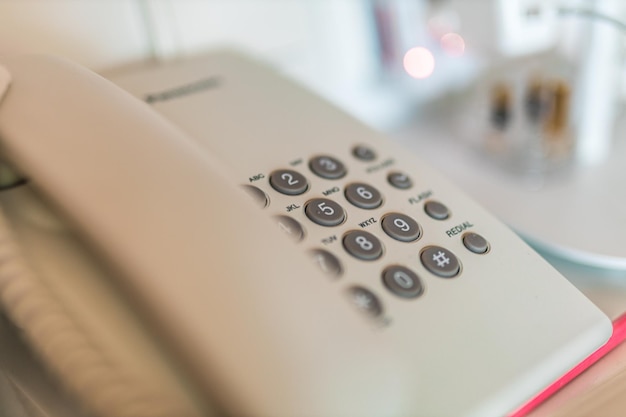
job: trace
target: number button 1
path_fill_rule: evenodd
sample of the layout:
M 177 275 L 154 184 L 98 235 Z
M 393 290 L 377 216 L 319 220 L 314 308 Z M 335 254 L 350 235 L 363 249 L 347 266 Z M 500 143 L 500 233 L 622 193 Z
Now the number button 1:
M 342 223 L 346 217 L 344 209 L 337 203 L 335 201 L 323 198 L 316 199 L 312 199 L 305 204 L 305 213 L 308 218 L 315 223 L 326 227 L 336 226 Z
M 283 194 L 290 195 L 298 195 L 304 193 L 308 188 L 308 181 L 304 176 L 296 171 L 284 169 L 286 170 L 275 170 L 270 174 L 269 181 L 272 187 L 277 191 Z
M 344 235 L 343 242 L 344 247 L 348 253 L 359 259 L 368 261 L 377 259 L 381 257 L 383 252 L 383 248 L 381 242 L 372 234 L 364 231 L 357 230 L 349 232 Z

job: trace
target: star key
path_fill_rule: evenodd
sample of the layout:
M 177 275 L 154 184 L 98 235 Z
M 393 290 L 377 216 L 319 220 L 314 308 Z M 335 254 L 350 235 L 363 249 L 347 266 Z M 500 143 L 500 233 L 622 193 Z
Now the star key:
M 383 311 L 382 305 L 375 294 L 363 287 L 357 286 L 353 286 L 348 289 L 348 297 L 353 306 L 355 306 L 357 310 L 370 317 L 377 317 L 381 315 Z

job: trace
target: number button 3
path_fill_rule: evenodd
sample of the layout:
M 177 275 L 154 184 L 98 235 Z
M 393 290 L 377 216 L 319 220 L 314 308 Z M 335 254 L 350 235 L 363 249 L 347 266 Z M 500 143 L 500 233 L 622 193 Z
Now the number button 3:
M 342 177 L 346 174 L 347 170 L 342 162 L 332 157 L 324 155 L 320 155 L 311 159 L 309 165 L 311 170 L 317 175 L 323 178 L 330 179 L 337 179 Z

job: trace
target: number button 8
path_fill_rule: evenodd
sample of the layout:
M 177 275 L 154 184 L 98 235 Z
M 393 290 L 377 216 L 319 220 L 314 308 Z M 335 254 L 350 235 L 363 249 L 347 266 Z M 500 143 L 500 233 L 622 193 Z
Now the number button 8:
M 363 260 L 375 260 L 381 257 L 383 252 L 383 248 L 381 242 L 372 234 L 364 231 L 354 230 L 355 231 L 350 231 L 344 235 L 343 242 L 344 247 L 348 253 L 357 258 Z

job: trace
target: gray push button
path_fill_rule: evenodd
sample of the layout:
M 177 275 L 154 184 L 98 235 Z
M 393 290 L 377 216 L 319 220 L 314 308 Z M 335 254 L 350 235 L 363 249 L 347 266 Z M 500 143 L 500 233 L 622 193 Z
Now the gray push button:
M 421 235 L 421 230 L 419 224 L 412 218 L 403 214 L 394 212 L 384 215 L 382 220 L 381 225 L 385 233 L 394 239 L 405 242 L 409 242 L 418 239 Z
M 254 186 L 250 185 L 244 185 L 243 187 L 247 194 L 252 197 L 255 202 L 259 208 L 266 208 L 269 204 L 269 199 L 265 192 L 258 188 Z
M 364 231 L 357 230 L 353 231 L 350 231 L 344 235 L 343 242 L 344 247 L 348 253 L 359 259 L 369 261 L 378 259 L 382 254 L 383 250 L 381 242 L 372 234 Z
M 444 205 L 440 202 L 431 200 L 425 203 L 424 208 L 425 212 L 432 218 L 438 220 L 443 220 L 447 219 L 450 215 L 449 209 Z
M 448 278 L 456 276 L 460 271 L 460 264 L 456 256 L 451 252 L 444 248 L 437 246 L 429 246 L 422 251 L 420 257 L 422 264 L 432 273 L 441 277 Z
M 347 289 L 347 294 L 350 301 L 359 311 L 370 317 L 374 318 L 380 316 L 383 312 L 383 308 L 381 303 L 376 295 L 368 289 L 358 286 L 353 286 Z
M 301 241 L 304 237 L 304 230 L 300 223 L 294 219 L 288 216 L 284 215 L 275 216 L 275 220 L 280 229 L 295 242 Z
M 479 254 L 486 253 L 489 249 L 489 244 L 486 239 L 485 239 L 480 235 L 472 232 L 464 233 L 462 240 L 465 247 L 472 252 Z
M 345 211 L 339 204 L 332 200 L 323 198 L 319 198 L 308 201 L 305 205 L 305 214 L 310 220 L 320 225 L 329 227 L 341 224 L 345 218 Z
M 314 249 L 308 252 L 315 263 L 320 269 L 323 273 L 332 278 L 338 278 L 342 273 L 342 269 L 340 261 L 334 255 L 327 251 L 322 249 Z
M 365 209 L 373 209 L 379 207 L 383 201 L 381 193 L 375 188 L 367 184 L 361 183 L 354 183 L 347 186 L 345 190 L 345 196 L 348 201 L 357 207 Z
M 406 174 L 399 172 L 393 172 L 388 175 L 387 179 L 390 185 L 394 186 L 396 188 L 402 189 L 406 189 L 411 188 L 413 184 L 411 179 Z
M 277 191 L 283 194 L 290 195 L 298 195 L 304 193 L 308 188 L 308 182 L 304 176 L 298 172 L 292 170 L 285 169 L 273 171 L 270 175 L 269 181 L 272 187 Z
M 423 286 L 415 273 L 406 267 L 398 265 L 393 265 L 388 267 L 383 271 L 382 278 L 384 285 L 393 293 L 399 296 L 407 298 L 413 298 L 417 297 L 423 293 Z
M 325 155 L 317 156 L 311 159 L 309 165 L 310 169 L 317 175 L 323 178 L 330 179 L 337 179 L 342 177 L 346 174 L 347 170 L 342 162 L 332 157 Z
M 353 148 L 352 153 L 356 158 L 362 161 L 372 161 L 376 158 L 376 154 L 372 149 L 367 146 L 363 145 L 358 145 Z

